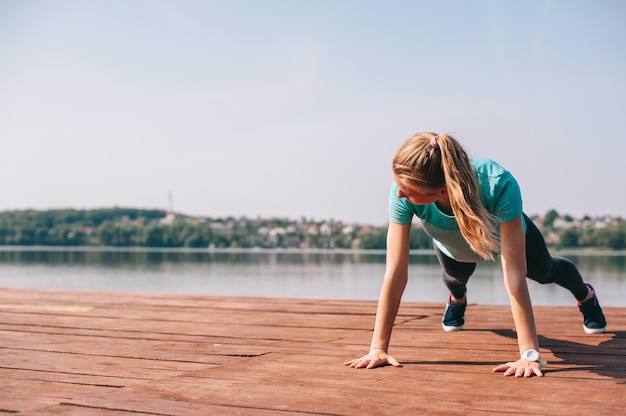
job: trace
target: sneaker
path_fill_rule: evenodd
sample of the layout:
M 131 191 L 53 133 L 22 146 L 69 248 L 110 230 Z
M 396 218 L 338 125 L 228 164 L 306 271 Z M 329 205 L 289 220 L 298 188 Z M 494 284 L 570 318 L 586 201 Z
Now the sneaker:
M 606 320 L 598 301 L 595 291 L 589 283 L 585 283 L 591 292 L 593 297 L 586 301 L 577 305 L 584 318 L 583 328 L 586 334 L 599 334 L 604 332 L 606 327 Z
M 464 323 L 464 315 L 466 308 L 467 300 L 463 303 L 458 303 L 454 301 L 450 293 L 446 307 L 443 318 L 442 323 L 443 330 L 447 332 L 454 331 L 459 331 L 463 329 Z

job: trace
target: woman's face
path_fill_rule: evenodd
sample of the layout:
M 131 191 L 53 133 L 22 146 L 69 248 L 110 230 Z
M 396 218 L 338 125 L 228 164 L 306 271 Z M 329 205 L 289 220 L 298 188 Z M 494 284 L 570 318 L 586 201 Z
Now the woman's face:
M 397 197 L 408 201 L 417 205 L 427 205 L 438 201 L 447 196 L 447 189 L 443 188 L 434 191 L 432 190 L 427 190 L 409 186 L 397 176 L 393 174 L 394 180 L 398 186 Z

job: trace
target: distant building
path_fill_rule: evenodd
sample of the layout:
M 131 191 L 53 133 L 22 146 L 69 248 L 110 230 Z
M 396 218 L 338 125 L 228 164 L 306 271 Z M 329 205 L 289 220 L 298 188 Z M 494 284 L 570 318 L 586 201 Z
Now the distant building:
M 171 225 L 174 221 L 176 219 L 176 215 L 170 212 L 166 214 L 167 215 L 159 220 L 160 224 L 169 225 Z

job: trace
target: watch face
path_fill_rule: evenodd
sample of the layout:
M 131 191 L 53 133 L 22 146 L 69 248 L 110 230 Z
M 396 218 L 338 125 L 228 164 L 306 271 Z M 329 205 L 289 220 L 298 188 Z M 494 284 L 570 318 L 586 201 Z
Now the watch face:
M 538 361 L 539 359 L 539 355 L 538 351 L 532 349 L 524 352 L 523 357 L 525 360 L 532 361 Z

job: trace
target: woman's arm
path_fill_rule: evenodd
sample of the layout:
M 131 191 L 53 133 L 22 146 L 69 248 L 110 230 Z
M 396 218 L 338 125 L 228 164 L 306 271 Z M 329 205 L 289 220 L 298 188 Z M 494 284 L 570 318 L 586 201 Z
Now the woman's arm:
M 408 262 L 411 224 L 398 224 L 390 221 L 387 238 L 386 270 L 379 298 L 373 335 L 369 353 L 360 358 L 349 361 L 344 364 L 354 368 L 372 368 L 387 364 L 400 366 L 397 360 L 387 354 L 393 326 L 400 304 L 402 295 L 408 281 Z
M 505 286 L 509 295 L 512 313 L 516 329 L 520 353 L 530 349 L 539 350 L 538 341 L 534 317 L 526 280 L 526 264 L 525 237 L 522 224 L 523 218 L 521 216 L 510 222 L 500 224 L 501 256 Z M 532 362 L 521 358 L 517 361 L 507 363 L 494 368 L 494 371 L 503 371 L 506 376 L 514 375 L 518 377 L 529 377 L 533 375 L 542 376 L 540 362 Z

